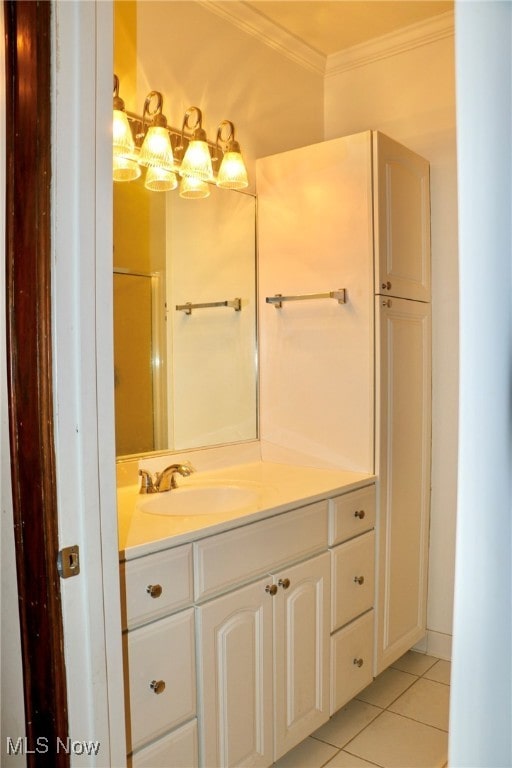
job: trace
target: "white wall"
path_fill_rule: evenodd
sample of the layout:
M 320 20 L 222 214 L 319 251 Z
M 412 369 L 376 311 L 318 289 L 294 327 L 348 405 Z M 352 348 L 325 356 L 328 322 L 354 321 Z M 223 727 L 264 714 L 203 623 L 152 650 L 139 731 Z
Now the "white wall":
M 369 129 L 380 130 L 425 157 L 431 163 L 432 241 L 433 381 L 432 490 L 428 623 L 431 652 L 449 655 L 452 617 L 457 478 L 458 338 L 458 306 L 456 149 L 453 33 L 431 42 L 327 76 L 325 84 L 325 139 Z
M 511 577 L 512 549 L 511 425 L 512 359 L 512 279 L 511 264 L 512 152 L 510 130 L 512 115 L 512 4 L 508 2 L 458 2 L 457 7 L 457 99 L 459 178 L 461 322 L 459 494 L 453 658 L 451 696 L 449 765 L 455 767 L 480 766 L 499 768 L 512 765 L 512 581 Z

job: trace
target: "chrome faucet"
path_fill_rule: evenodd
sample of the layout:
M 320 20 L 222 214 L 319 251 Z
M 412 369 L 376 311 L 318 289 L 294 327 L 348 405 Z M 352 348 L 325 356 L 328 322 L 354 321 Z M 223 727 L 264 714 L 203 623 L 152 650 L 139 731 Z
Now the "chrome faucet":
M 142 478 L 139 493 L 145 494 L 161 492 L 165 492 L 178 487 L 176 479 L 176 474 L 186 477 L 195 471 L 190 462 L 172 464 L 159 473 L 157 472 L 154 477 L 146 469 L 139 469 L 139 474 Z

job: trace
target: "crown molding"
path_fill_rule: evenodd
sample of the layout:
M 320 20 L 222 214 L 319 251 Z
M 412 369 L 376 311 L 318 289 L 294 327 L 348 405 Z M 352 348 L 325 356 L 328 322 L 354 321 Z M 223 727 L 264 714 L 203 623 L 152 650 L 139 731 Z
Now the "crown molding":
M 366 42 L 359 44 L 338 52 L 327 57 L 325 73 L 326 77 L 330 77 L 351 69 L 369 64 L 380 59 L 386 58 L 454 35 L 454 14 L 451 10 L 444 13 Z
M 199 4 L 211 12 L 223 18 L 235 26 L 259 40 L 296 63 L 317 74 L 325 75 L 327 57 L 312 48 L 293 35 L 271 21 L 240 0 L 196 0 Z
M 323 76 L 330 77 L 351 69 L 422 46 L 453 35 L 454 31 L 454 12 L 449 11 L 403 28 L 396 31 L 337 52 L 328 56 L 320 53 L 265 17 L 241 0 L 195 0 L 202 6 L 305 68 Z

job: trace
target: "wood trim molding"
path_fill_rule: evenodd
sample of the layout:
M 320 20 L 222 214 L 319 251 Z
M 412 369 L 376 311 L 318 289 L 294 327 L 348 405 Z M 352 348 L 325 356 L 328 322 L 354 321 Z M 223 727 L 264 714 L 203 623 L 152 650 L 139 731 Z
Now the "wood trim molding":
M 69 766 L 69 756 L 64 749 L 57 750 L 58 738 L 65 744 L 68 734 L 67 700 L 59 574 L 57 568 L 58 535 L 53 420 L 51 308 L 51 196 L 51 2 L 8 0 L 4 3 L 6 59 L 6 149 L 7 197 L 6 215 L 7 355 L 8 396 L 12 486 L 27 745 L 27 766 Z

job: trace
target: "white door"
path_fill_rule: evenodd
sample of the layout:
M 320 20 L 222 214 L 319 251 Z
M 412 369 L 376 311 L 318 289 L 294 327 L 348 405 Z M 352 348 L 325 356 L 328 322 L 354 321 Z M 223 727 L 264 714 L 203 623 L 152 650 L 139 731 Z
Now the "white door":
M 274 603 L 275 744 L 274 753 L 275 760 L 291 749 L 321 725 L 328 720 L 330 692 L 329 683 L 330 623 L 330 565 L 329 552 L 293 567 L 285 569 L 273 579 L 278 588 Z
M 222 768 L 265 767 L 272 764 L 272 611 L 273 597 L 265 588 L 273 583 L 271 578 L 247 586 L 216 599 L 197 609 L 199 677 L 199 701 L 200 763 L 206 768 Z
M 376 266 L 375 275 L 375 293 L 430 302 L 431 294 L 430 239 L 430 205 L 429 164 L 425 159 L 379 132 L 374 132 L 373 137 L 374 169 L 374 229 Z
M 416 643 L 425 634 L 428 560 L 428 539 L 430 488 L 431 400 L 431 309 L 430 304 L 379 296 L 376 300 L 377 338 L 377 471 L 379 479 L 377 527 L 378 545 L 378 611 L 376 649 L 376 674 L 380 672 Z

